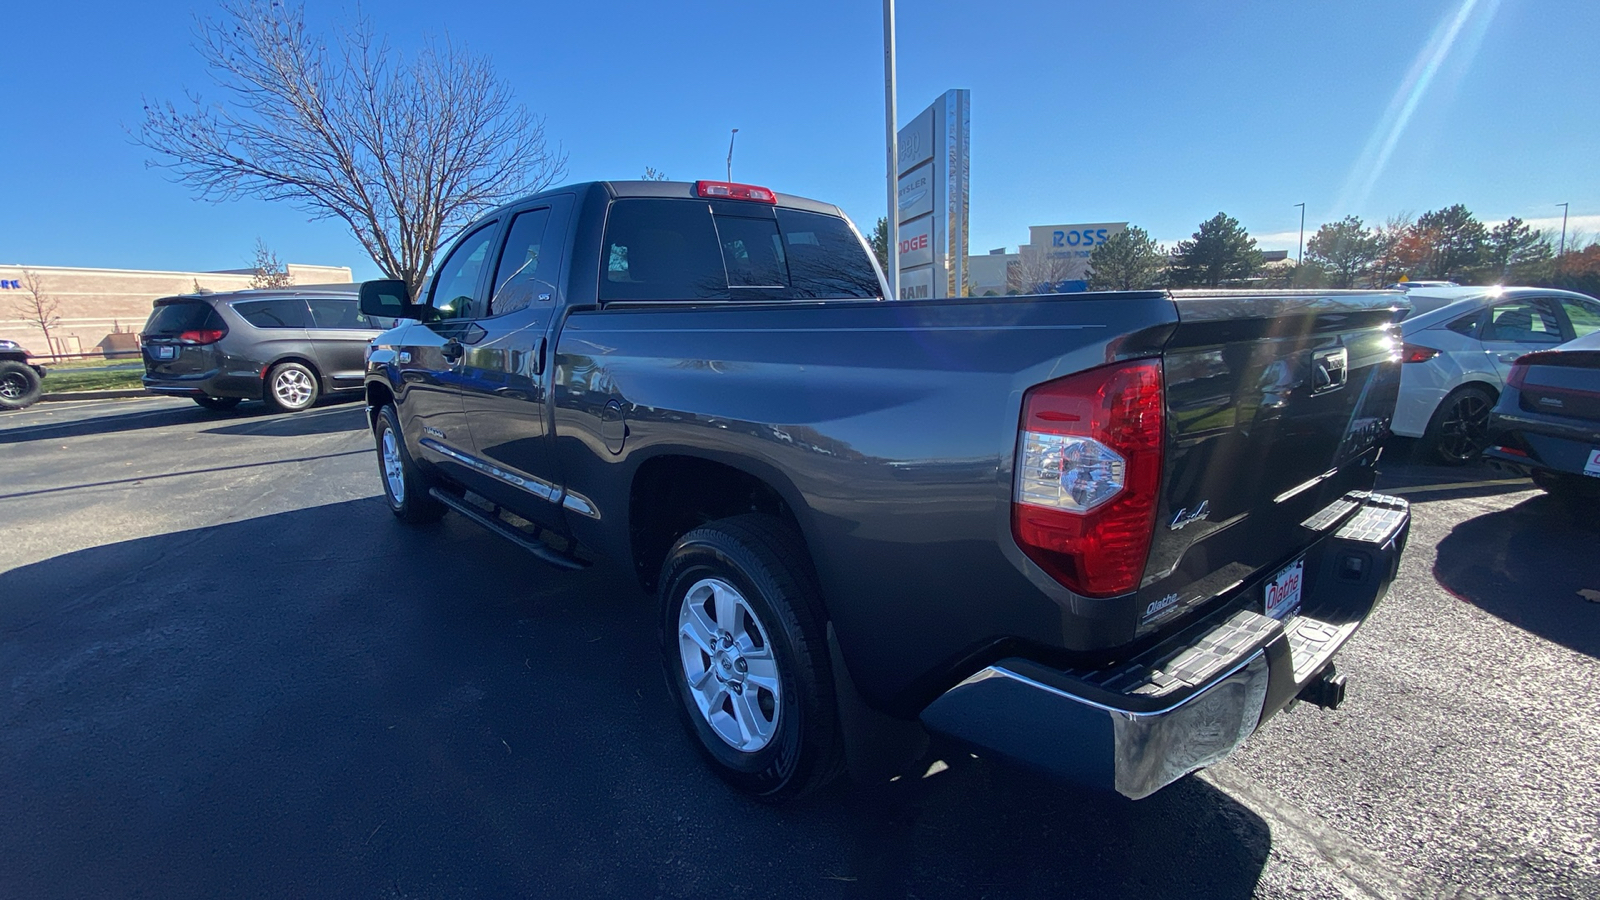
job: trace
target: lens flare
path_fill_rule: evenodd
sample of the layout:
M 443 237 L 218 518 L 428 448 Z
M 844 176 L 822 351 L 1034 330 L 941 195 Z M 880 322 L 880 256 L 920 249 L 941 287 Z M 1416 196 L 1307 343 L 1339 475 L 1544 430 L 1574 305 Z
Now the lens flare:
M 1459 6 L 1441 22 L 1414 61 L 1366 143 L 1361 154 L 1346 180 L 1334 210 L 1329 211 L 1332 218 L 1363 207 L 1386 168 L 1392 155 L 1417 109 L 1427 94 L 1440 70 L 1460 46 L 1463 69 L 1469 65 L 1499 6 L 1501 0 L 1462 0 Z

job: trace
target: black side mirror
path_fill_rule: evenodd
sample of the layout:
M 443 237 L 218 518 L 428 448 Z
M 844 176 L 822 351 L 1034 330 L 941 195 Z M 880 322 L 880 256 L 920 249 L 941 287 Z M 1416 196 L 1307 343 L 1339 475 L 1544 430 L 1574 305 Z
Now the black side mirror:
M 406 282 L 399 280 L 374 280 L 361 283 L 359 306 L 361 313 L 369 317 L 420 319 L 424 317 L 420 308 L 412 303 Z

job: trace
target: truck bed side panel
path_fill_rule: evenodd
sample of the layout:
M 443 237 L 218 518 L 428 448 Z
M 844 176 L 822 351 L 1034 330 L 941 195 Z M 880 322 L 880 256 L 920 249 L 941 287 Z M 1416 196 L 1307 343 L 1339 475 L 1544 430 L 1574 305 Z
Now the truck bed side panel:
M 1035 384 L 1122 358 L 1156 355 L 1177 319 L 1171 300 L 1159 293 L 1105 297 L 995 298 L 908 303 L 844 302 L 611 307 L 571 314 L 560 335 L 554 365 L 556 456 L 568 486 L 590 509 L 585 515 L 568 510 L 568 526 L 580 541 L 622 561 L 629 559 L 628 494 L 633 476 L 645 460 L 669 454 L 720 460 L 766 479 L 796 510 L 852 675 L 871 701 L 913 714 L 960 662 L 1007 638 L 1053 647 L 1096 647 L 1131 633 L 1130 604 L 1078 599 L 1025 562 L 1010 535 L 1009 502 L 1022 391 Z

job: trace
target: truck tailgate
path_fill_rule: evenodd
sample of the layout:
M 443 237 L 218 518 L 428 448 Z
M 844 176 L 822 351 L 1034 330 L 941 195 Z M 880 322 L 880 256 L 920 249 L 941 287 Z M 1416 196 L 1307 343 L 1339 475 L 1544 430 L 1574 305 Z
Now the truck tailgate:
M 1356 507 L 1338 502 L 1350 491 L 1368 490 L 1399 387 L 1399 341 L 1390 328 L 1405 300 L 1393 292 L 1250 295 L 1249 293 L 1175 293 L 1180 323 L 1165 348 L 1163 364 L 1168 423 L 1161 496 L 1150 555 L 1138 595 L 1141 634 L 1177 622 L 1203 602 L 1252 585 L 1282 570 L 1289 584 L 1295 560 Z

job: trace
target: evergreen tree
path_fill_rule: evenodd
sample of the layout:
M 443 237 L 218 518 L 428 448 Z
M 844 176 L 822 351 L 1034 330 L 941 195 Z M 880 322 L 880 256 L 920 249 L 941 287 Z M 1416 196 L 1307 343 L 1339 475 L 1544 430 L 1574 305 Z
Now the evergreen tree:
M 1426 278 L 1445 280 L 1469 280 L 1469 273 L 1481 264 L 1488 236 L 1485 227 L 1461 204 L 1455 204 L 1444 209 L 1428 212 L 1417 219 L 1416 228 L 1425 238 L 1428 250 L 1423 273 Z
M 1178 243 L 1170 271 L 1170 281 L 1173 286 L 1198 286 L 1215 287 L 1226 281 L 1243 281 L 1255 274 L 1262 264 L 1262 255 L 1256 247 L 1256 242 L 1235 218 L 1220 213 L 1203 223 L 1192 238 Z
M 1316 267 L 1325 274 L 1329 286 L 1336 288 L 1351 288 L 1371 269 L 1380 254 L 1379 236 L 1366 227 L 1359 217 L 1349 216 L 1339 221 L 1322 225 L 1309 241 L 1306 247 L 1307 265 Z
M 1483 254 L 1485 280 L 1497 280 L 1508 283 L 1529 284 L 1549 277 L 1554 254 L 1544 232 L 1530 227 L 1519 218 L 1513 217 L 1489 231 Z
M 1165 280 L 1168 257 L 1166 249 L 1149 236 L 1148 232 L 1136 226 L 1131 226 L 1096 247 L 1090 256 L 1088 284 L 1089 290 L 1142 290 L 1160 287 Z

